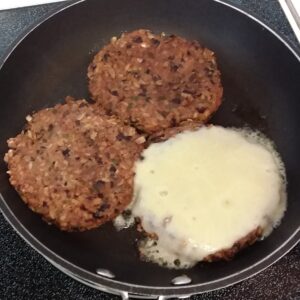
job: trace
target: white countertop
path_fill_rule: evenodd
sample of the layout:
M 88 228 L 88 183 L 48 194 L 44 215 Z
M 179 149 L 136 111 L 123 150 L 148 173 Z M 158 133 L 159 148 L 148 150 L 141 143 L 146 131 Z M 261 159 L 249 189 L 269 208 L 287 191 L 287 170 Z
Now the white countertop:
M 300 0 L 277 0 L 279 1 L 284 12 L 296 36 L 299 42 L 300 42 Z
M 8 9 L 13 8 L 21 7 L 30 6 L 41 4 L 57 2 L 64 1 L 62 0 L 0 0 L 0 10 Z

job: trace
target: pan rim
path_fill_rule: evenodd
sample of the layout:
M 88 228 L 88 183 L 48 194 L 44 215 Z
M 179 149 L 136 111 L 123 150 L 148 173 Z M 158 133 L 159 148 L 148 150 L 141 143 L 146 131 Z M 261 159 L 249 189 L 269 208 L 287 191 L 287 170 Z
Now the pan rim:
M 191 284 L 187 286 L 169 287 L 156 287 L 140 285 L 104 278 L 83 269 L 66 260 L 52 251 L 34 237 L 22 224 L 16 217 L 8 206 L 3 196 L 0 193 L 0 208 L 5 218 L 18 234 L 34 249 L 56 267 L 69 276 L 92 287 L 83 277 L 89 277 L 94 279 L 94 287 L 107 292 L 121 294 L 129 292 L 137 295 L 148 295 L 156 296 L 161 295 L 174 296 L 201 293 L 223 288 L 237 283 L 255 275 L 268 267 L 280 259 L 298 243 L 300 239 L 300 225 L 295 231 L 282 245 L 265 257 L 251 266 L 238 272 L 219 279 L 200 284 Z M 35 22 L 23 33 L 16 39 L 5 53 L 0 64 L 0 71 L 12 53 L 25 38 L 42 23 L 59 13 L 73 6 L 86 1 L 87 0 L 77 0 L 70 3 L 64 4 Z M 257 17 L 238 7 L 220 0 L 213 1 L 228 7 L 248 17 L 265 28 L 287 47 L 293 54 L 300 63 L 300 58 L 297 51 L 278 33 L 263 22 Z
M 102 277 L 85 270 L 64 259 L 45 246 L 23 226 L 13 213 L 6 203 L 1 193 L 0 194 L 0 208 L 4 217 L 17 233 L 36 251 L 54 266 L 67 275 L 70 276 L 80 282 L 97 289 L 107 292 L 120 295 L 128 291 L 141 296 L 148 295 L 152 296 L 165 295 L 172 297 L 174 296 L 208 292 L 219 289 L 224 288 L 242 281 L 255 275 L 266 269 L 281 258 L 295 246 L 300 240 L 300 226 L 295 231 L 283 244 L 267 256 L 253 265 L 247 268 L 235 273 L 219 279 L 200 284 L 191 284 L 187 286 L 159 287 L 146 286 L 123 282 Z M 225 283 L 214 288 L 213 285 L 221 282 Z M 234 280 L 235 277 L 239 277 L 242 273 L 246 275 L 241 278 Z M 280 254 L 273 261 L 272 259 L 275 254 Z M 92 280 L 92 278 L 97 279 L 99 283 Z M 173 291 L 173 293 L 166 293 L 166 291 Z M 258 269 L 253 272 L 254 268 Z M 43 253 L 43 250 L 48 253 Z

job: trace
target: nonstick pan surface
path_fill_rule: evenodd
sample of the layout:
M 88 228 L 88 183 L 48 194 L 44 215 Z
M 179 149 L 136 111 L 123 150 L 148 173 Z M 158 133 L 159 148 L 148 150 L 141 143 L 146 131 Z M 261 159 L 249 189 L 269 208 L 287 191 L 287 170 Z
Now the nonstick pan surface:
M 288 182 L 288 208 L 281 225 L 266 239 L 253 245 L 236 256 L 231 262 L 201 263 L 189 270 L 179 271 L 165 269 L 153 264 L 140 261 L 134 246 L 136 234 L 134 229 L 117 232 L 111 224 L 83 233 L 66 233 L 48 225 L 26 207 L 9 183 L 4 162 L 0 162 L 0 175 L 1 209 L 8 220 L 24 239 L 56 266 L 71 276 L 91 286 L 114 293 L 122 294 L 125 299 L 127 295 L 160 296 L 178 296 L 189 295 L 223 287 L 235 283 L 255 274 L 277 260 L 296 244 L 299 239 L 300 209 L 300 140 L 298 131 L 300 127 L 300 62 L 296 53 L 273 32 L 254 18 L 220 1 L 201 0 L 88 0 L 71 6 L 51 16 L 22 39 L 8 56 L 0 72 L 0 157 L 7 151 L 6 139 L 15 135 L 23 128 L 26 114 L 62 102 L 67 94 L 77 98 L 88 97 L 86 73 L 87 67 L 93 56 L 112 37 L 126 31 L 142 28 L 148 28 L 156 32 L 171 33 L 198 40 L 215 51 L 222 74 L 224 90 L 224 103 L 211 121 L 217 125 L 242 127 L 246 125 L 261 131 L 274 141 L 286 167 Z M 172 279 L 185 273 L 192 281 L 189 285 L 173 286 Z M 98 268 L 109 270 L 116 278 L 108 278 L 95 273 Z

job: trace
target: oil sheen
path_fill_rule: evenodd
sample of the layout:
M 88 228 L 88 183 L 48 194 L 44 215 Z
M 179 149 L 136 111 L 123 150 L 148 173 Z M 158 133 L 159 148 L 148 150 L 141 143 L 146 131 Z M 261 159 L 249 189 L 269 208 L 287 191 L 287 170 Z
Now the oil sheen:
M 260 134 L 247 129 L 241 130 L 216 126 L 201 127 L 198 131 L 188 131 L 178 134 L 166 141 L 150 145 L 142 154 L 144 159 L 137 162 L 136 166 L 135 187 L 135 197 L 132 209 L 132 214 L 141 220 L 141 225 L 147 233 L 155 233 L 158 239 L 154 240 L 149 239 L 140 243 L 140 251 L 146 259 L 171 268 L 187 268 L 202 260 L 207 256 L 221 250 L 231 248 L 235 242 L 244 237 L 253 230 L 260 226 L 263 230 L 263 235 L 267 236 L 280 221 L 286 208 L 286 183 L 284 166 L 272 143 L 266 138 Z

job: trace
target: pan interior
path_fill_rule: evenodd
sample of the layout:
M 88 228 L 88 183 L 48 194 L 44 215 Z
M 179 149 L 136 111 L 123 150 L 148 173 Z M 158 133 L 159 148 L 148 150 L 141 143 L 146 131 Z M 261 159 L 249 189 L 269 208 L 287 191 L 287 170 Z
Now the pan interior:
M 21 130 L 27 114 L 63 101 L 65 96 L 71 95 L 77 98 L 88 97 L 86 72 L 87 67 L 93 56 L 110 38 L 123 32 L 141 28 L 180 35 L 189 39 L 195 39 L 215 51 L 222 74 L 222 80 L 224 88 L 224 103 L 211 121 L 215 124 L 240 127 L 247 125 L 254 129 L 259 129 L 274 141 L 286 167 L 288 182 L 288 209 L 280 226 L 264 242 L 259 242 L 237 255 L 233 262 L 201 263 L 189 270 L 184 271 L 192 280 L 192 284 L 203 284 L 226 277 L 250 267 L 263 259 L 282 245 L 299 227 L 300 202 L 300 187 L 298 183 L 300 176 L 300 141 L 298 131 L 300 127 L 300 84 L 300 65 L 298 60 L 285 45 L 261 25 L 225 5 L 209 0 L 168 0 L 164 1 L 130 0 L 90 0 L 74 6 L 50 18 L 24 39 L 7 60 L 0 74 L 1 97 L 0 124 L 0 153 L 2 158 L 7 149 L 6 139 L 15 135 Z M 117 232 L 111 224 L 83 233 L 66 233 L 46 224 L 26 207 L 8 182 L 5 165 L 1 159 L 1 193 L 10 209 L 28 231 L 45 246 L 66 260 L 95 275 L 96 268 L 105 268 L 114 273 L 117 281 L 146 286 L 159 287 L 171 287 L 171 280 L 184 272 L 165 269 L 153 264 L 140 261 L 134 246 L 137 233 L 132 229 Z

